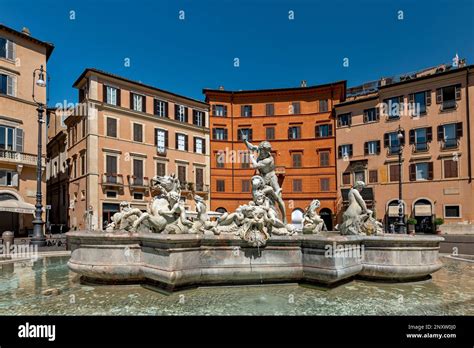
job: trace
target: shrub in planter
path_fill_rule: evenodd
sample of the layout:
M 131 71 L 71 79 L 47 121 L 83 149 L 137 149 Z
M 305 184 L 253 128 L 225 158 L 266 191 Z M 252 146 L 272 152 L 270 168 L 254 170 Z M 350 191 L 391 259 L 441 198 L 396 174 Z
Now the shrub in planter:
M 443 218 L 436 218 L 434 222 L 436 229 L 436 233 L 439 234 L 441 233 L 441 231 L 438 227 L 445 223 Z
M 410 218 L 407 220 L 408 228 L 408 232 L 410 233 L 414 233 L 415 229 L 415 225 L 417 224 L 417 220 L 414 218 Z

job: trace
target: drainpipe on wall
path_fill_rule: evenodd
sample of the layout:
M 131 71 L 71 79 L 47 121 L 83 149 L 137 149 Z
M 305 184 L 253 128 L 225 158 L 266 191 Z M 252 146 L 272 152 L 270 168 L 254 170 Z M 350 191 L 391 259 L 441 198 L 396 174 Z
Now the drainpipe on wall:
M 233 129 L 233 125 L 234 121 L 233 114 L 234 96 L 234 92 L 232 90 L 231 95 L 231 108 L 230 112 L 231 116 L 231 145 L 232 155 L 234 152 L 234 148 Z M 231 164 L 232 172 L 232 192 L 234 192 L 234 179 L 235 181 L 234 174 L 234 162 L 233 160 Z
M 468 66 L 467 68 L 466 73 L 466 114 L 467 128 L 468 158 L 468 183 L 472 183 L 472 168 L 471 147 L 471 141 L 470 120 L 470 114 L 469 93 L 469 74 L 470 70 Z

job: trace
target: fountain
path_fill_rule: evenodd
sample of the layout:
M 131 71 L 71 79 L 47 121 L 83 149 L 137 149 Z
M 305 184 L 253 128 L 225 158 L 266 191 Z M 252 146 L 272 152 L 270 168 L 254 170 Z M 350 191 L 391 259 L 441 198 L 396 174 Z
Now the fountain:
M 424 279 L 441 268 L 438 253 L 441 237 L 384 234 L 381 224 L 375 220 L 359 194 L 365 184 L 358 181 L 348 195 L 350 204 L 344 215 L 342 224 L 336 227 L 336 231 L 327 231 L 323 220 L 317 213 L 320 203 L 316 198 L 305 211 L 302 230 L 298 231 L 286 221 L 286 213 L 281 190 L 276 177 L 270 142 L 264 141 L 256 146 L 243 139 L 251 154 L 250 159 L 257 173 L 252 178 L 252 201 L 237 208 L 235 212 L 225 213 L 211 222 L 204 200 L 196 194 L 196 211 L 194 220 L 186 211 L 181 200 L 180 181 L 173 175 L 152 178 L 150 190 L 156 193 L 146 213 L 132 208 L 128 202 L 122 202 L 120 212 L 116 213 L 105 231 L 75 231 L 67 233 L 68 244 L 72 252 L 68 265 L 71 270 L 81 275 L 84 280 L 102 283 L 130 282 L 155 284 L 170 291 L 181 287 L 215 284 L 254 284 L 284 282 L 306 282 L 330 285 L 355 277 L 377 280 L 396 281 L 408 281 Z

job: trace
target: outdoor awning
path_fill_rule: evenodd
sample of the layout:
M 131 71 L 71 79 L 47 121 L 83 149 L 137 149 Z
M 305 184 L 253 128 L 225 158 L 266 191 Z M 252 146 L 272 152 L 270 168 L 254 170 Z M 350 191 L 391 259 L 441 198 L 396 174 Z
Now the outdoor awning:
M 417 205 L 415 205 L 414 210 L 414 216 L 431 216 L 432 214 L 432 212 L 431 205 L 421 204 Z
M 9 212 L 11 212 L 23 214 L 34 214 L 35 208 L 36 207 L 32 204 L 12 199 L 7 199 L 9 200 L 4 200 L 0 201 L 0 211 Z
M 391 217 L 398 217 L 399 213 L 399 209 L 398 205 L 393 205 L 388 207 L 388 216 Z

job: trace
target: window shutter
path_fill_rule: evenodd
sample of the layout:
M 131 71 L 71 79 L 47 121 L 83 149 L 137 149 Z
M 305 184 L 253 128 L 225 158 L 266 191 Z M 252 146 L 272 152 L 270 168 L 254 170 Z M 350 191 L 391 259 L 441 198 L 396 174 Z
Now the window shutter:
M 202 153 L 205 154 L 206 154 L 206 142 L 205 138 L 202 138 Z
M 458 122 L 457 124 L 456 122 L 456 135 L 457 139 L 461 138 L 463 135 L 462 122 Z
M 409 144 L 414 144 L 415 142 L 415 130 L 411 129 L 409 132 Z
M 19 152 L 23 152 L 23 140 L 24 138 L 23 133 L 23 129 L 19 128 L 16 128 L 16 151 Z
M 198 138 L 194 137 L 193 138 L 193 152 L 196 153 L 196 139 Z
M 430 106 L 431 104 L 431 90 L 427 90 L 425 93 L 425 102 L 427 106 Z
M 329 124 L 328 127 L 328 136 L 332 136 L 332 124 Z
M 169 146 L 169 137 L 168 130 L 165 130 L 165 147 L 168 148 Z
M 381 144 L 380 140 L 377 141 L 376 150 L 377 154 L 380 154 L 381 150 Z
M 248 140 L 253 140 L 253 129 L 249 129 L 249 137 L 250 139 Z
M 352 143 L 349 147 L 349 157 L 352 157 L 353 153 L 353 147 Z
M 410 94 L 408 95 L 409 103 L 409 104 L 413 104 L 414 102 L 414 94 Z
M 413 162 L 411 165 L 410 163 L 409 170 L 409 180 L 412 181 L 416 181 L 416 166 Z M 397 169 L 398 171 L 398 168 Z
M 433 180 L 433 162 L 429 162 L 428 165 L 428 180 Z
M 175 116 L 175 120 L 179 120 L 179 106 L 178 104 L 174 104 Z
M 169 118 L 169 103 L 167 102 L 165 102 L 165 117 L 168 118 Z
M 216 115 L 216 106 L 214 105 L 212 105 L 211 109 L 213 117 L 214 116 Z
M 116 96 L 117 106 L 121 106 L 121 89 L 117 89 L 116 92 Z
M 288 130 L 288 139 L 292 139 L 291 134 L 291 127 L 289 127 Z
M 439 141 L 443 141 L 444 139 L 444 127 L 441 125 L 440 124 L 437 128 L 437 140 Z
M 432 132 L 432 127 L 428 127 L 427 126 L 426 131 L 427 142 L 431 142 L 433 137 Z
M 405 134 L 405 130 L 402 130 L 402 134 L 403 136 L 400 142 L 400 144 L 401 146 L 405 145 L 405 138 L 406 140 Z
M 368 119 L 368 111 L 366 110 L 364 110 L 363 115 L 363 122 L 366 123 L 367 123 Z
M 105 85 L 103 85 L 103 102 L 106 103 L 107 103 L 107 86 Z
M 245 109 L 244 105 L 241 105 L 241 115 L 242 117 L 245 116 Z
M 18 185 L 18 172 L 13 172 L 12 175 L 12 186 L 17 187 Z
M 146 96 L 142 96 L 142 112 L 144 112 L 145 114 L 146 110 L 146 100 L 147 100 Z
M 188 107 L 186 107 L 184 108 L 185 122 L 188 123 Z
M 390 134 L 386 133 L 384 135 L 384 147 L 389 147 L 389 135 Z
M 216 130 L 214 127 L 212 130 L 212 139 L 214 139 L 215 141 L 216 137 Z
M 188 151 L 188 135 L 185 135 L 185 150 Z
M 175 149 L 178 149 L 178 133 L 175 133 Z
M 460 100 L 461 98 L 461 85 L 456 85 L 455 88 L 455 98 L 456 100 Z
M 442 94 L 442 90 L 443 89 L 440 88 L 436 89 L 436 104 L 441 104 L 443 101 Z
M 224 109 L 224 117 L 228 116 L 227 115 L 227 107 L 225 104 Z
M 226 127 L 224 130 L 224 140 L 227 140 L 228 138 L 228 131 Z
M 158 129 L 155 129 L 154 136 L 154 140 L 155 148 L 158 144 Z
M 342 146 L 338 146 L 338 158 L 342 158 Z
M 317 124 L 315 127 L 315 137 L 318 138 L 319 136 L 319 127 Z
M 365 142 L 364 145 L 364 154 L 367 155 L 369 154 L 369 151 L 368 142 Z
M 379 120 L 380 118 L 380 109 L 379 107 L 375 107 L 376 116 L 376 120 Z

